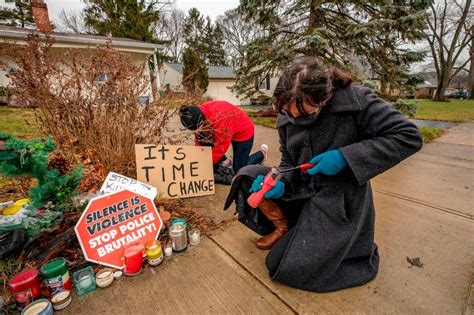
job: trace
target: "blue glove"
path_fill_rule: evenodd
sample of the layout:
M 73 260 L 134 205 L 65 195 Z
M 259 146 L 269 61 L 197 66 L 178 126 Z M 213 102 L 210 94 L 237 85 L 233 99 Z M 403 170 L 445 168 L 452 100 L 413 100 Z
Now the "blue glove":
M 335 175 L 345 168 L 348 164 L 344 157 L 340 151 L 341 150 L 330 150 L 315 157 L 310 160 L 310 163 L 316 165 L 312 168 L 307 170 L 308 174 L 313 176 L 319 173 L 326 175 Z
M 258 175 L 256 179 L 254 180 L 250 189 L 249 192 L 252 193 L 259 191 L 262 187 L 263 182 L 264 180 L 264 176 L 262 175 Z
M 269 191 L 265 194 L 265 198 L 268 199 L 276 199 L 280 198 L 284 195 L 285 191 L 285 187 L 283 182 L 279 181 L 278 181 L 276 185 Z M 257 191 L 261 190 L 264 179 L 264 175 L 259 175 L 254 181 L 252 184 L 251 189 L 248 191 L 251 193 L 257 192 Z

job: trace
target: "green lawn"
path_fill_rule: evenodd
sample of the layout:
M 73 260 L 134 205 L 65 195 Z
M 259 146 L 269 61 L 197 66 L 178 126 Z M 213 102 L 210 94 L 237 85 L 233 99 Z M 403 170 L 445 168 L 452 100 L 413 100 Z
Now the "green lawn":
M 276 118 L 274 117 L 256 117 L 255 114 L 257 111 L 258 110 L 250 109 L 244 109 L 245 111 L 252 120 L 254 123 L 254 124 L 263 126 L 271 128 L 276 128 Z
M 437 138 L 441 136 L 444 132 L 444 130 L 439 128 L 425 127 L 419 127 L 420 131 L 423 138 L 424 143 L 428 143 Z
M 276 120 L 269 117 L 251 117 L 252 121 L 257 125 L 259 125 L 271 128 L 276 128 Z
M 16 108 L 5 106 L 0 106 L 0 132 L 3 132 L 19 138 L 28 139 L 36 138 L 41 137 L 41 132 L 40 134 L 39 128 L 35 120 L 34 112 L 28 109 Z M 0 176 L 0 188 L 7 182 L 6 178 Z
M 448 102 L 434 102 L 430 100 L 422 99 L 411 99 L 405 101 L 412 102 L 416 102 L 419 106 L 417 114 L 415 118 L 418 119 L 441 121 L 459 122 L 463 122 L 471 120 L 474 120 L 474 100 L 451 100 Z
M 29 139 L 36 138 L 41 136 L 38 126 L 36 123 L 34 113 L 33 111 L 28 109 L 16 108 L 5 106 L 0 106 L 0 132 L 4 132 L 16 137 Z

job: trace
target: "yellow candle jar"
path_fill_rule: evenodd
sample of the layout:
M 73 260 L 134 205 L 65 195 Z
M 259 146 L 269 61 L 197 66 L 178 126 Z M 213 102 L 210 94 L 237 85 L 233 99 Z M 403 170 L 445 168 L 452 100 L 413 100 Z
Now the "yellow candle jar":
M 150 266 L 156 266 L 160 264 L 163 260 L 163 254 L 161 244 L 160 242 L 155 240 L 156 241 L 149 242 L 146 246 L 146 255 L 147 261 Z

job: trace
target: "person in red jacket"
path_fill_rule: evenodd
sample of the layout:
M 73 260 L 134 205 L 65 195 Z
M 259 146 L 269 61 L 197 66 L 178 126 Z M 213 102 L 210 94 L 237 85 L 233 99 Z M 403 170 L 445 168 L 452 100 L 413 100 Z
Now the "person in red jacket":
M 195 144 L 198 146 L 212 146 L 212 156 L 215 172 L 221 167 L 228 167 L 232 166 L 234 172 L 237 173 L 239 169 L 247 165 L 252 165 L 261 163 L 265 158 L 268 151 L 268 146 L 264 144 L 261 145 L 260 150 L 255 153 L 250 155 L 254 140 L 254 134 L 255 128 L 252 121 L 244 111 L 231 103 L 224 101 L 209 101 L 198 106 L 194 105 L 185 105 L 181 107 L 179 113 L 181 121 L 184 127 L 195 132 Z M 231 144 L 233 149 L 233 159 L 232 163 L 225 155 Z

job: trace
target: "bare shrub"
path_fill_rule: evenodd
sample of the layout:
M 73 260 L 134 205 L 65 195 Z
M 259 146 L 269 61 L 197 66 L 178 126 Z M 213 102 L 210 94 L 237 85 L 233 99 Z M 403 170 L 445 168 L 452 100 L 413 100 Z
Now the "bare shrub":
M 26 46 L 6 45 L 5 51 L 17 64 L 18 70 L 10 74 L 12 90 L 21 102 L 37 109 L 38 113 L 37 117 L 45 134 L 50 134 L 62 149 L 70 153 L 79 153 L 98 170 L 111 170 L 130 176 L 135 175 L 135 160 L 134 143 L 161 143 L 176 144 L 183 140 L 183 135 L 169 130 L 169 124 L 179 105 L 200 103 L 200 96 L 187 94 L 169 94 L 152 102 L 147 106 L 140 105 L 138 101 L 140 97 L 149 93 L 149 75 L 146 63 L 134 63 L 131 54 L 117 52 L 109 42 L 106 46 L 90 47 L 86 49 L 51 49 L 55 41 L 46 35 L 30 35 Z M 21 54 L 16 53 L 20 46 Z

